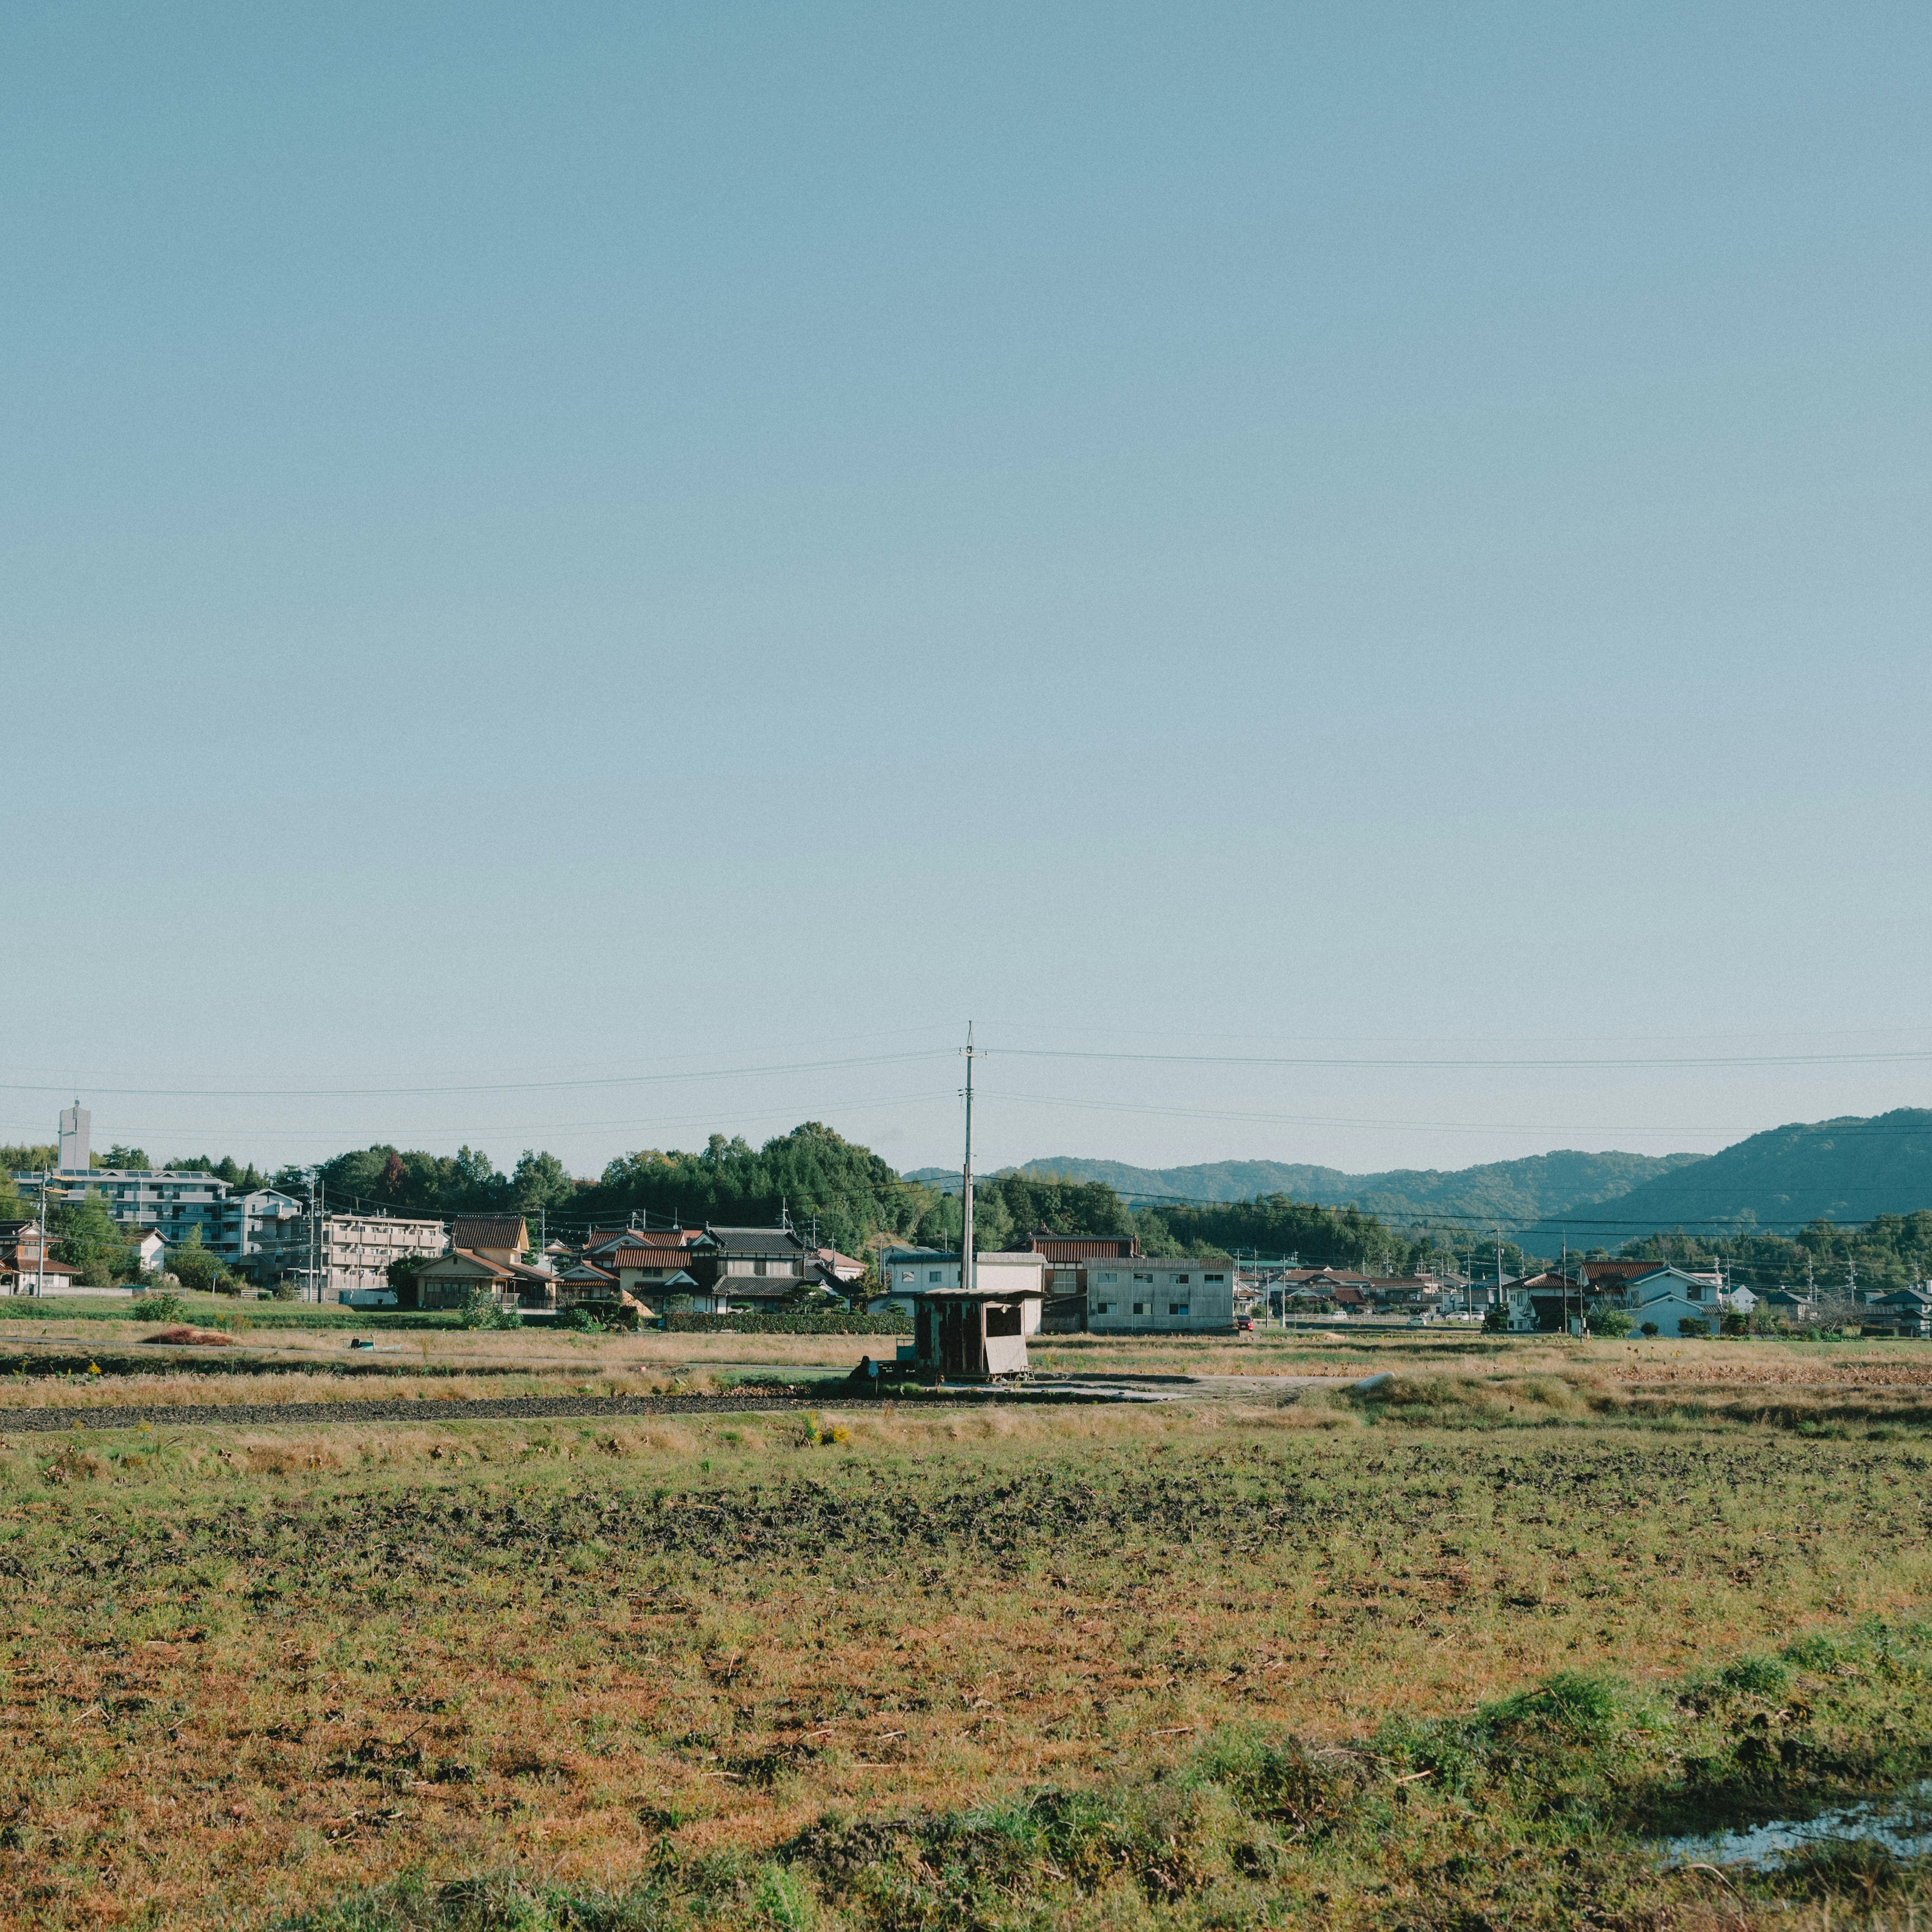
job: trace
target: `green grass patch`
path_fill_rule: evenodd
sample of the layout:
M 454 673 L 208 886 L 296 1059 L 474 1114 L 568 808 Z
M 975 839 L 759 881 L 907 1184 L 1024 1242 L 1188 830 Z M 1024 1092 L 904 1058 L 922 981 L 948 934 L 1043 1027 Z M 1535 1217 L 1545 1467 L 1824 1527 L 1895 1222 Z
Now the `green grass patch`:
M 207 1327 L 240 1322 L 262 1330 L 316 1329 L 380 1330 L 451 1329 L 461 1327 L 460 1311 L 392 1311 L 355 1310 L 332 1304 L 286 1303 L 170 1291 L 182 1312 L 164 1318 Z M 0 1321 L 129 1322 L 147 1319 L 134 1312 L 135 1298 L 76 1297 L 0 1297 Z

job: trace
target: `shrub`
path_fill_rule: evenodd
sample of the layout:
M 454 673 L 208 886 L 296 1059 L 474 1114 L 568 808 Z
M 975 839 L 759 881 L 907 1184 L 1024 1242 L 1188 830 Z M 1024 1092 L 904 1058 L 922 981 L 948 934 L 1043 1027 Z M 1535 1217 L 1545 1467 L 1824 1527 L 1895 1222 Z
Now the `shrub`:
M 1640 1324 L 1640 1334 L 1648 1337 L 1654 1337 L 1660 1333 L 1658 1324 L 1653 1321 L 1646 1321 Z
M 1607 1308 L 1590 1318 L 1590 1326 L 1594 1334 L 1607 1338 L 1616 1339 L 1627 1336 L 1634 1327 L 1634 1318 L 1627 1310 Z
M 130 1314 L 138 1320 L 171 1323 L 178 1322 L 187 1313 L 187 1305 L 178 1294 L 165 1289 L 137 1298 L 130 1305 Z
M 1700 1317 L 1685 1316 L 1679 1318 L 1678 1326 L 1680 1336 L 1691 1339 L 1707 1338 L 1711 1332 L 1710 1323 Z
M 472 1289 L 460 1316 L 460 1326 L 467 1330 L 515 1330 L 522 1327 L 522 1313 L 515 1306 L 503 1306 L 487 1290 L 480 1287 Z
M 1504 1332 L 1507 1328 L 1508 1311 L 1506 1304 L 1499 1301 L 1492 1303 L 1486 1309 L 1482 1324 L 1485 1331 L 1492 1333 Z

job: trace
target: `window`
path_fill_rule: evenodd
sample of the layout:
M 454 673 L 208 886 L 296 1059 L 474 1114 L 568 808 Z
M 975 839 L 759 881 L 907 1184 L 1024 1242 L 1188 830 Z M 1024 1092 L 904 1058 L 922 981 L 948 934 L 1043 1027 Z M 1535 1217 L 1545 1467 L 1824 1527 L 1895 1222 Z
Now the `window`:
M 1146 1311 L 1144 1304 L 1136 1302 L 1132 1304 L 1132 1314 L 1136 1316 L 1143 1316 Z
M 1216 1274 L 1203 1274 L 1204 1284 L 1225 1284 L 1226 1275 Z
M 1169 1316 L 1186 1317 L 1190 1316 L 1190 1305 L 1186 1303 L 1169 1303 Z
M 1135 1282 L 1151 1283 L 1154 1277 L 1151 1273 L 1134 1272 L 1132 1278 Z
M 928 1280 L 930 1284 L 940 1284 L 942 1280 L 942 1270 L 935 1269 L 928 1270 Z
M 1186 1274 L 1180 1274 L 1174 1277 L 1175 1286 L 1187 1286 L 1190 1277 Z
M 1111 1313 L 1111 1303 L 1102 1301 L 1096 1303 L 1093 1305 L 1093 1312 L 1097 1316 L 1105 1316 Z
M 1117 1282 L 1117 1275 L 1115 1272 L 1106 1271 L 1100 1274 L 1097 1277 L 1098 1281 L 1102 1284 L 1113 1285 Z

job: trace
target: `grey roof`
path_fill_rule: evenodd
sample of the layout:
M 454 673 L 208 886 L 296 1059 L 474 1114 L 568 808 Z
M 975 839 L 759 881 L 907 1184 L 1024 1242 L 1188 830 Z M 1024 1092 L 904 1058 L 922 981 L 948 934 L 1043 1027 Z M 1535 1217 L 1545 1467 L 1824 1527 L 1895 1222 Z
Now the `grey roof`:
M 790 1228 L 772 1227 L 736 1227 L 717 1226 L 707 1223 L 701 1235 L 695 1238 L 694 1245 L 714 1244 L 719 1251 L 729 1254 L 796 1256 L 805 1251 L 805 1242 Z

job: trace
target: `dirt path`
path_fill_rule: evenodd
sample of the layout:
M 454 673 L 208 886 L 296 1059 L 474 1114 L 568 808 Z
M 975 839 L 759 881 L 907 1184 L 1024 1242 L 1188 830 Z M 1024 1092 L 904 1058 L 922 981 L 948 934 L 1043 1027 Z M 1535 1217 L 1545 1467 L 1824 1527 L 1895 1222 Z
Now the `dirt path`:
M 328 1402 L 182 1405 L 75 1405 L 0 1411 L 0 1434 L 217 1426 L 256 1426 L 400 1422 L 422 1426 L 478 1420 L 693 1415 L 870 1407 L 880 1399 L 836 1388 L 810 1393 L 636 1396 L 560 1396 L 452 1400 L 435 1396 L 398 1400 L 342 1398 Z M 1068 1378 L 995 1388 L 962 1385 L 901 1390 L 885 1398 L 906 1406 L 1086 1404 L 1200 1400 L 1246 1401 L 1271 1406 L 1296 1400 L 1306 1388 L 1330 1384 L 1339 1378 L 1212 1376 L 1202 1378 Z
M 74 1406 L 0 1412 L 0 1434 L 220 1425 L 258 1426 L 397 1422 L 434 1426 L 476 1420 L 728 1414 L 813 1408 L 872 1407 L 878 1399 L 834 1391 L 832 1394 L 778 1394 L 597 1397 L 587 1396 L 463 1400 L 341 1400 L 332 1402 L 261 1404 Z M 920 1390 L 890 1398 L 908 1406 L 998 1402 L 1040 1406 L 1064 1402 L 1088 1403 L 1117 1400 L 1106 1391 L 1070 1389 L 952 1388 Z

